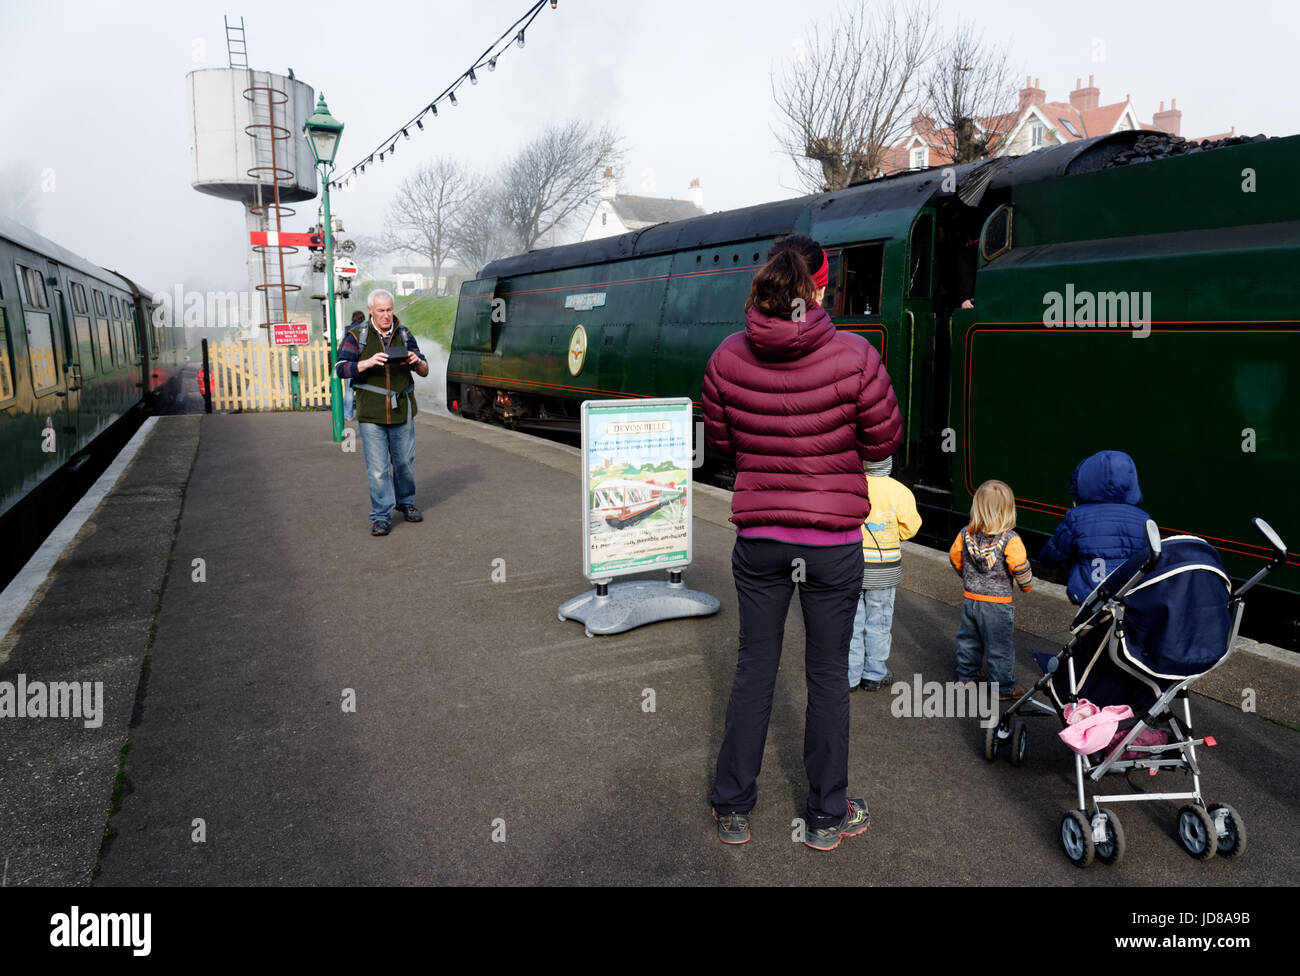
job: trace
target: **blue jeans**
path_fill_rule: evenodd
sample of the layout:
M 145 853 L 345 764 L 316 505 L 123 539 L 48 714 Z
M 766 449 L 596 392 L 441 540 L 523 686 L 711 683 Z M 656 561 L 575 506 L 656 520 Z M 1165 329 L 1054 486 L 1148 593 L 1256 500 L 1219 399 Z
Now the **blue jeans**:
M 414 437 L 413 416 L 404 423 L 389 425 L 362 422 L 358 424 L 363 450 L 371 503 L 370 521 L 389 520 L 394 505 L 410 505 L 414 502 L 415 488 L 413 473 Z
M 1010 603 L 994 603 L 966 598 L 964 602 L 962 621 L 957 634 L 957 676 L 960 681 L 978 680 L 982 658 L 987 656 L 990 681 L 997 682 L 1001 694 L 1009 694 L 1016 686 L 1014 675 L 1014 605 Z
M 354 416 L 354 393 L 351 387 L 350 382 L 345 380 L 342 384 L 343 394 L 343 418 L 350 421 Z
M 886 588 L 862 590 L 858 601 L 849 648 L 848 669 L 848 680 L 851 690 L 864 678 L 878 682 L 887 673 L 886 663 L 890 652 L 892 621 L 896 590 L 895 586 Z

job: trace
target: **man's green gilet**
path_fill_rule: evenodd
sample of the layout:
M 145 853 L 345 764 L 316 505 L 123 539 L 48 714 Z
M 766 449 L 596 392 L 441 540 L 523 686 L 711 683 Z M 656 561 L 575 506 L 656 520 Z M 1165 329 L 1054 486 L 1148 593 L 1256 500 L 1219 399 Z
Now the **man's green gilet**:
M 365 371 L 353 385 L 355 393 L 356 417 L 359 422 L 386 424 L 400 424 L 406 421 L 418 413 L 414 392 L 411 366 L 406 363 L 405 328 L 396 326 L 389 336 L 392 345 L 385 346 L 379 330 L 372 325 L 368 329 L 350 328 L 355 333 L 366 331 L 365 343 L 358 360 L 367 359 L 382 351 L 388 351 L 390 358 L 388 364 Z M 361 387 L 362 385 L 390 390 L 390 396 Z M 394 355 L 399 361 L 393 361 Z

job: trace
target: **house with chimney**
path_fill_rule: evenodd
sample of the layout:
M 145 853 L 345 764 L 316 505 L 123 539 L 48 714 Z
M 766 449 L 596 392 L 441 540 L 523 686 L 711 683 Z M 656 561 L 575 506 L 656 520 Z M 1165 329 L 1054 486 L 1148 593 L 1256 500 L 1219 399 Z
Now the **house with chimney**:
M 1094 76 L 1089 76 L 1086 87 L 1079 78 L 1067 101 L 1048 101 L 1039 79 L 1027 77 L 1025 87 L 1020 90 L 1018 111 L 998 116 L 974 119 L 974 126 L 979 135 L 990 138 L 994 156 L 1018 156 L 1044 148 L 1120 131 L 1142 129 L 1181 135 L 1181 112 L 1173 99 L 1167 111 L 1163 100 L 1150 123 L 1141 122 L 1128 94 L 1124 100 L 1102 105 Z M 914 118 L 908 135 L 886 151 L 882 159 L 880 175 L 944 165 L 951 163 L 951 129 L 936 129 L 932 120 L 919 112 Z M 1202 139 L 1220 139 L 1235 134 L 1235 125 L 1230 132 L 1198 137 Z
M 691 180 L 687 200 L 623 194 L 617 193 L 617 182 L 611 169 L 606 168 L 598 202 L 582 236 L 583 241 L 618 235 L 664 222 L 704 215 L 703 192 L 699 179 Z

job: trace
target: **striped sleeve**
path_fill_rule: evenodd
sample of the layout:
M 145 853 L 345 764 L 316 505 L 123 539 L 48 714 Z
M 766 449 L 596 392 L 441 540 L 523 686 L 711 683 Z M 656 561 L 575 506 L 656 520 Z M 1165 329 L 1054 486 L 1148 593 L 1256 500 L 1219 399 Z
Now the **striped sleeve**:
M 959 533 L 949 550 L 949 554 L 950 564 L 958 573 L 962 573 L 963 547 L 963 534 Z
M 1017 586 L 1023 591 L 1032 591 L 1032 575 L 1026 549 L 1018 534 L 1013 533 L 1005 548 L 1005 559 L 1009 570 Z
M 356 334 L 352 330 L 347 330 L 339 345 L 335 371 L 336 375 L 342 379 L 353 379 L 359 377 L 360 373 L 358 366 L 360 358 L 360 351 Z

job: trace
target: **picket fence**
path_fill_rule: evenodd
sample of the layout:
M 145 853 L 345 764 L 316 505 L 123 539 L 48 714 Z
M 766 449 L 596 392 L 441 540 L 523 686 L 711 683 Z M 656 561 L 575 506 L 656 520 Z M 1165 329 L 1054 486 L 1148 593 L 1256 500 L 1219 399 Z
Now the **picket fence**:
M 228 341 L 208 348 L 213 384 L 212 404 L 214 410 L 230 411 L 249 410 L 285 410 L 293 408 L 289 346 L 270 346 L 264 341 Z M 299 381 L 299 406 L 304 407 L 328 407 L 330 403 L 329 344 L 319 341 L 295 347 L 300 360 Z

